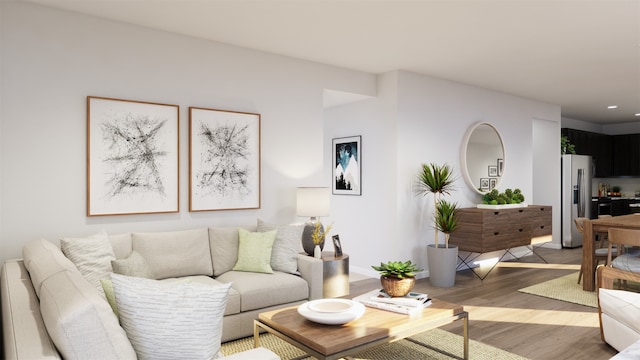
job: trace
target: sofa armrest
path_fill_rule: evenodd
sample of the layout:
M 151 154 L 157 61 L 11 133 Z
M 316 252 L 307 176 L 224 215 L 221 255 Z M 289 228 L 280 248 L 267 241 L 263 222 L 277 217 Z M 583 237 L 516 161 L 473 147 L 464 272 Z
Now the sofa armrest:
M 52 359 L 61 359 L 53 343 L 48 334 L 41 315 L 39 302 L 27 271 L 22 260 L 8 260 L 2 267 L 2 273 L 0 279 L 0 291 L 2 314 L 3 347 L 4 359 L 9 360 Z
M 309 300 L 321 299 L 323 296 L 323 264 L 322 260 L 303 254 L 298 254 L 298 269 L 300 272 L 303 279 L 307 281 L 309 288 Z

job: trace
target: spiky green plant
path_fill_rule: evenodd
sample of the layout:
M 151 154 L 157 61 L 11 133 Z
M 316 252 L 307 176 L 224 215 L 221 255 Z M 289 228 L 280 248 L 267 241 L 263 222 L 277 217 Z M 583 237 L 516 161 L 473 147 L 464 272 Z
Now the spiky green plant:
M 430 194 L 434 194 L 434 219 L 436 215 L 439 201 L 444 194 L 449 195 L 452 190 L 455 179 L 453 176 L 453 170 L 448 164 L 440 165 L 432 163 L 430 165 L 422 164 L 422 168 L 418 175 L 417 184 L 418 182 L 417 190 L 418 194 L 425 196 Z M 435 237 L 435 246 L 437 247 L 439 242 L 438 229 L 436 226 Z
M 380 266 L 372 266 L 373 269 L 380 272 L 382 276 L 393 277 L 400 279 L 407 277 L 414 277 L 417 275 L 415 273 L 424 269 L 417 269 L 416 264 L 413 264 L 411 260 L 405 262 L 399 261 L 390 261 L 386 263 L 380 263 Z
M 445 235 L 445 247 L 449 248 L 448 247 L 448 243 L 450 235 L 457 227 L 458 216 L 457 211 L 458 213 L 457 203 L 452 203 L 442 200 L 438 204 L 436 210 L 436 215 L 434 221 L 436 229 L 444 233 Z

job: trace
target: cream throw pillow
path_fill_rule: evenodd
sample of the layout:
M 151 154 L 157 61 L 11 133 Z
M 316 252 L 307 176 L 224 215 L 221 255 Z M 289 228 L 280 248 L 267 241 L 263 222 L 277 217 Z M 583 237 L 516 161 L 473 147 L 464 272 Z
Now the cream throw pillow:
M 296 225 L 278 225 L 270 224 L 258 219 L 257 222 L 257 231 L 261 232 L 277 230 L 276 237 L 273 245 L 271 257 L 271 266 L 274 271 L 279 271 L 299 275 L 298 268 L 297 258 L 301 245 L 301 240 L 304 224 Z
M 61 249 L 65 256 L 73 263 L 88 282 L 98 289 L 101 294 L 104 295 L 100 279 L 109 278 L 109 274 L 113 271 L 111 261 L 116 259 L 106 231 L 101 232 L 84 238 L 65 238 L 61 239 Z
M 139 359 L 213 359 L 220 350 L 223 319 L 230 283 L 214 286 L 192 282 L 169 282 L 112 274 L 112 283 L 121 323 Z
M 276 236 L 276 230 L 265 232 L 250 232 L 244 229 L 238 228 L 239 237 L 238 260 L 232 270 L 239 271 L 269 273 L 273 273 L 270 263 L 273 244 Z

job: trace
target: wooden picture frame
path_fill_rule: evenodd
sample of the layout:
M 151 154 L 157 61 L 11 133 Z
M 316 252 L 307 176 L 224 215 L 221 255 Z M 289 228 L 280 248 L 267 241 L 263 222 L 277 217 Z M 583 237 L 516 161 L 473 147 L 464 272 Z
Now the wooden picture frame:
M 260 142 L 260 114 L 194 107 L 189 107 L 189 212 L 206 211 L 258 209 L 261 207 Z
M 132 214 L 175 213 L 179 211 L 179 106 L 175 105 L 101 97 L 87 96 L 87 216 L 124 215 Z
M 332 158 L 333 162 L 332 177 L 332 193 L 338 195 L 362 195 L 361 170 L 362 151 L 361 142 L 361 136 L 345 137 L 332 139 L 332 147 L 333 153 Z
M 333 246 L 334 244 L 335 256 L 337 257 L 341 257 L 343 254 L 341 242 L 338 234 L 332 236 Z

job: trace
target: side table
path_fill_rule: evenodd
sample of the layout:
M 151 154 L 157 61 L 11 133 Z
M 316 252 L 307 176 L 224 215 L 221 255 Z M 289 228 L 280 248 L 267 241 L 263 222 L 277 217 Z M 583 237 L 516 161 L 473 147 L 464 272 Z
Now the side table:
M 342 256 L 336 257 L 334 252 L 324 251 L 326 252 L 322 252 L 323 270 L 323 298 L 331 298 L 349 295 L 349 258 L 348 254 L 343 254 Z

